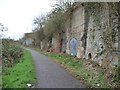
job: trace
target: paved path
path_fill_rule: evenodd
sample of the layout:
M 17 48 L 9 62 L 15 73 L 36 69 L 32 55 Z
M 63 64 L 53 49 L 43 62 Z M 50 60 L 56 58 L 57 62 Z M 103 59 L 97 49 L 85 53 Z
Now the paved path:
M 63 68 L 57 64 L 49 58 L 48 57 L 43 55 L 36 51 L 30 49 L 26 49 L 30 51 L 35 62 L 36 67 L 36 71 L 38 84 L 37 83 L 36 88 L 85 88 L 85 87 L 80 81 L 76 79 L 72 76 Z

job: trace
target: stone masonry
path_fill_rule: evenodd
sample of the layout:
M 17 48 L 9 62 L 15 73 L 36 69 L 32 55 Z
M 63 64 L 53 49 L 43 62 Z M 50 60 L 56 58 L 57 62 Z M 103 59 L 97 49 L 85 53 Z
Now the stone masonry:
M 71 21 L 70 18 L 66 21 L 66 52 L 67 54 L 71 54 L 70 47 L 70 42 L 73 38 L 77 40 L 78 46 L 76 47 L 77 49 L 77 55 L 75 55 L 79 58 L 83 58 L 90 59 L 104 66 L 104 62 L 108 60 L 109 63 L 110 61 L 109 65 L 113 66 L 117 65 L 118 61 L 118 57 L 116 52 L 111 53 L 106 51 L 109 51 L 108 47 L 105 42 L 103 38 L 105 37 L 104 33 L 109 31 L 110 28 L 114 27 L 116 27 L 112 29 L 118 29 L 116 28 L 118 24 L 114 23 L 117 22 L 118 18 L 118 17 L 113 14 L 110 13 L 113 11 L 109 11 L 114 7 L 110 7 L 111 4 L 105 3 L 101 3 L 101 7 L 96 13 L 95 11 L 91 14 L 86 13 L 86 9 L 85 6 L 81 5 L 77 6 L 73 11 Z M 117 36 L 115 36 L 115 41 L 111 43 L 113 48 L 115 50 L 114 48 L 117 48 Z M 84 36 L 86 32 L 86 39 Z M 112 16 L 114 20 L 113 22 L 112 20 Z M 89 10 L 89 12 L 93 12 L 91 11 Z M 86 27 L 87 25 L 87 29 Z

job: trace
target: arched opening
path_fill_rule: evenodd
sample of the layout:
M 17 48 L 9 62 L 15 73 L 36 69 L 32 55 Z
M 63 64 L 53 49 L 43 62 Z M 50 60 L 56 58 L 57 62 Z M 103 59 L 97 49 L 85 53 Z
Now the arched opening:
M 88 59 L 91 59 L 92 57 L 91 53 L 88 54 Z
M 72 56 L 76 56 L 77 54 L 77 50 L 78 52 L 77 48 L 78 50 L 78 44 L 77 39 L 73 38 L 70 40 L 70 53 Z

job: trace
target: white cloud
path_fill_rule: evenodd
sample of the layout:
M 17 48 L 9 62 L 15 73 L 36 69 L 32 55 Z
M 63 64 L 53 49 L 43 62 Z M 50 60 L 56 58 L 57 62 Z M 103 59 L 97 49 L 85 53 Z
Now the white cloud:
M 32 22 L 34 18 L 42 13 L 45 13 L 51 10 L 50 4 L 49 0 L 0 0 L 0 22 L 4 24 L 9 29 L 6 35 L 4 36 L 9 37 L 9 36 L 15 39 L 20 39 L 18 38 L 22 37 L 23 33 L 30 32 L 32 28 Z

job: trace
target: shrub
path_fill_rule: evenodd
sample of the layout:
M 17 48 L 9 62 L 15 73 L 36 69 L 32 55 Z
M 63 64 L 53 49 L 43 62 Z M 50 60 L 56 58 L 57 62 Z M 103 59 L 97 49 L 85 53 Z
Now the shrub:
M 2 60 L 3 66 L 4 67 L 9 67 L 13 65 L 14 63 L 18 62 L 19 58 L 22 57 L 23 53 L 23 51 L 21 47 L 15 44 L 13 40 L 9 39 L 3 39 L 2 42 L 2 58 L 3 62 Z

